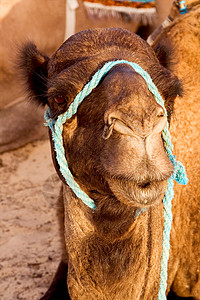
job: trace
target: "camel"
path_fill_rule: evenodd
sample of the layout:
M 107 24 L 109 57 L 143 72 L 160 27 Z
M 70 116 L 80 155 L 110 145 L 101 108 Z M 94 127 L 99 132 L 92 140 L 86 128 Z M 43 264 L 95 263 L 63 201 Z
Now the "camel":
M 35 40 L 42 50 L 51 55 L 63 41 L 64 35 L 65 19 L 64 0 L 53 1 L 49 0 L 40 1 L 38 0 L 14 0 L 10 1 L 0 1 L 0 13 L 0 37 L 1 41 L 0 48 L 0 134 L 0 153 L 20 147 L 34 140 L 45 139 L 48 137 L 45 129 L 42 124 L 44 109 L 40 107 L 36 109 L 31 103 L 27 103 L 27 98 L 23 88 L 20 83 L 20 78 L 18 77 L 19 71 L 15 65 L 18 53 L 18 46 L 22 44 L 26 39 L 31 39 Z M 50 37 L 53 32 L 54 37 L 52 40 Z
M 174 67 L 174 72 L 184 84 L 184 95 L 182 99 L 176 99 L 174 108 L 175 112 L 170 127 L 176 154 L 185 165 L 189 179 L 188 185 L 182 191 L 175 185 L 175 197 L 173 203 L 173 219 L 174 229 L 171 233 L 171 256 L 169 262 L 169 269 L 168 284 L 176 294 L 182 297 L 192 297 L 195 299 L 200 299 L 200 278 L 199 280 L 200 254 L 199 248 L 200 242 L 199 234 L 200 224 L 200 218 L 199 211 L 200 205 L 199 188 L 200 170 L 199 166 L 200 160 L 200 150 L 199 141 L 200 137 L 198 121 L 200 108 L 199 96 L 200 88 L 199 64 L 200 58 L 199 52 L 200 44 L 200 1 L 188 1 L 188 13 L 175 19 L 173 23 L 163 30 L 152 46 L 156 52 L 161 46 L 161 44 L 166 44 L 169 40 L 173 44 L 174 52 L 174 59 L 177 63 Z M 181 227 L 181 234 L 176 230 Z
M 149 74 L 164 100 L 167 116 L 148 88 L 147 83 L 127 62 L 113 66 L 101 79 L 97 85 L 80 105 L 74 115 L 64 121 L 62 136 L 65 161 L 68 165 L 74 180 L 83 192 L 92 202 L 87 206 L 66 182 L 65 174 L 62 170 L 57 151 L 57 141 L 54 135 L 50 135 L 54 165 L 63 185 L 59 199 L 60 219 L 64 239 L 63 244 L 63 256 L 52 285 L 42 299 L 158 299 L 162 251 L 162 238 L 164 222 L 163 209 L 163 200 L 169 179 L 175 170 L 166 152 L 161 134 L 168 119 L 175 155 L 185 166 L 189 180 L 186 186 L 175 184 L 172 205 L 173 218 L 170 239 L 170 248 L 167 275 L 166 295 L 170 294 L 170 290 L 180 297 L 200 299 L 199 263 L 200 225 L 199 221 L 200 137 L 198 124 L 200 108 L 199 93 L 199 45 L 200 41 L 199 26 L 200 5 L 196 5 L 189 13 L 178 18 L 163 32 L 152 48 L 143 40 L 135 34 L 123 29 L 96 29 L 83 31 L 70 37 L 50 58 L 39 51 L 33 43 L 29 43 L 23 48 L 21 56 L 21 67 L 31 97 L 40 104 L 48 106 L 51 113 L 50 127 L 54 128 L 62 116 L 98 70 L 102 68 L 106 62 L 121 60 L 137 64 Z
M 11 1 L 0 1 L 1 10 L 0 17 L 0 36 L 1 40 L 0 49 L 0 135 L 0 153 L 6 151 L 14 149 L 34 140 L 47 138 L 46 131 L 42 124 L 44 110 L 42 107 L 34 108 L 31 104 L 27 105 L 27 98 L 23 88 L 20 85 L 20 80 L 18 77 L 18 69 L 15 68 L 14 63 L 18 54 L 18 45 L 24 42 L 28 39 L 33 40 L 43 52 L 51 56 L 66 37 L 66 25 L 68 25 L 66 18 L 66 0 L 59 0 L 55 1 L 49 0 L 13 0 Z M 78 6 L 75 10 L 76 23 L 75 24 L 74 33 L 85 29 L 97 27 L 121 27 L 136 32 L 140 26 L 139 22 L 129 19 L 123 19 L 111 17 L 103 19 L 90 19 L 87 15 L 81 0 L 78 0 Z M 168 13 L 172 0 L 157 0 L 156 3 L 157 8 L 158 22 L 162 22 Z M 71 0 L 67 1 L 70 5 Z

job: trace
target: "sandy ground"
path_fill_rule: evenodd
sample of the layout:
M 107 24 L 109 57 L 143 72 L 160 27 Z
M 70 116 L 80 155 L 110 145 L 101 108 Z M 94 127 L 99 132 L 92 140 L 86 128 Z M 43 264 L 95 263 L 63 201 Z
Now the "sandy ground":
M 56 216 L 56 202 L 60 186 L 60 182 L 54 170 L 51 160 L 49 142 L 47 141 L 40 141 L 28 145 L 17 150 L 5 153 L 0 155 L 0 300 L 39 300 L 48 287 L 51 281 L 59 261 L 60 255 L 60 245 L 58 229 L 58 224 Z

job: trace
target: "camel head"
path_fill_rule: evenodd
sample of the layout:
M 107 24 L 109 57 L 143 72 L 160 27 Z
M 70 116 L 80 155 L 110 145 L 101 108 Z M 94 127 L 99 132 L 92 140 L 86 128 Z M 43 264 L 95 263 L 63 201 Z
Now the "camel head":
M 113 67 L 101 80 L 98 85 L 84 100 L 79 107 L 77 113 L 65 122 L 63 130 L 63 140 L 67 162 L 74 178 L 81 188 L 85 192 L 97 203 L 108 196 L 114 198 L 129 206 L 146 207 L 162 200 L 167 186 L 168 178 L 173 174 L 173 166 L 166 153 L 161 134 L 167 122 L 167 118 L 162 107 L 157 103 L 153 95 L 149 90 L 145 81 L 129 64 L 121 64 Z M 183 92 L 180 81 L 168 68 L 169 47 L 165 49 L 159 49 L 159 54 L 163 59 L 165 66 L 161 64 L 153 50 L 138 36 L 125 30 L 119 29 L 95 29 L 81 32 L 69 38 L 55 53 L 51 58 L 38 51 L 34 44 L 30 43 L 23 48 L 21 60 L 21 64 L 26 80 L 28 89 L 32 97 L 43 105 L 48 104 L 52 117 L 56 120 L 58 116 L 66 111 L 76 96 L 90 80 L 97 70 L 101 68 L 106 62 L 122 59 L 139 64 L 150 76 L 164 99 L 169 121 L 173 110 L 174 99 Z M 52 147 L 55 166 L 59 175 L 63 179 L 58 167 Z

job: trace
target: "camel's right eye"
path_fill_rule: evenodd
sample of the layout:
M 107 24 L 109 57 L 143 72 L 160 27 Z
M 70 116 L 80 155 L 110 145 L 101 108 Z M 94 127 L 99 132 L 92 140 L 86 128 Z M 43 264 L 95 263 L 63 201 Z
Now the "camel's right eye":
M 56 103 L 61 104 L 65 102 L 65 97 L 60 95 L 61 96 L 56 96 L 54 99 Z

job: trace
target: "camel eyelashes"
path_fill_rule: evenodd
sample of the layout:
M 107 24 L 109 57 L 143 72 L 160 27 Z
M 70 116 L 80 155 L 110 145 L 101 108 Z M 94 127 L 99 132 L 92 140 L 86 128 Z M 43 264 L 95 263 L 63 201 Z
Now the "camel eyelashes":
M 55 97 L 54 98 L 54 99 L 57 104 L 61 104 L 65 102 L 65 97 L 60 95 Z

